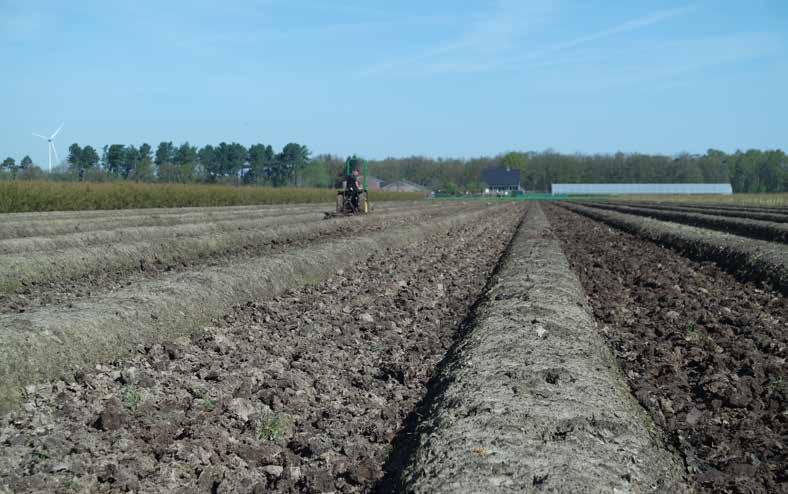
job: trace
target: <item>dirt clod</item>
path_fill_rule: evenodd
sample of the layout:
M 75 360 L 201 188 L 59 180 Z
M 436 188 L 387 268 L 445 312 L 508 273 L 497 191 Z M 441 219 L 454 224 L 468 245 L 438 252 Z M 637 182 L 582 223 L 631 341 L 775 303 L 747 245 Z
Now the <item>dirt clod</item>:
M 664 247 L 552 206 L 548 213 L 574 269 L 588 294 L 597 320 L 609 328 L 603 332 L 626 376 L 632 391 L 662 429 L 667 439 L 682 453 L 699 492 L 785 492 L 788 478 L 785 438 L 788 434 L 784 384 L 788 371 L 788 305 L 786 299 L 758 284 L 741 282 L 712 263 L 692 261 Z

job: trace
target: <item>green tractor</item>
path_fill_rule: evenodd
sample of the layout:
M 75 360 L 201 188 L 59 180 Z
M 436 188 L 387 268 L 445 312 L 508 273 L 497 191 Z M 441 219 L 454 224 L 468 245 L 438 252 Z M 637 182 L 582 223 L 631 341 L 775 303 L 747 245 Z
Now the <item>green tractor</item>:
M 336 201 L 336 211 L 333 213 L 326 213 L 326 217 L 346 216 L 350 215 L 367 214 L 370 209 L 367 186 L 367 162 L 364 160 L 354 155 L 346 160 L 344 168 L 344 179 L 343 186 L 337 190 Z M 358 176 L 364 169 L 362 177 Z M 363 179 L 359 183 L 359 178 Z

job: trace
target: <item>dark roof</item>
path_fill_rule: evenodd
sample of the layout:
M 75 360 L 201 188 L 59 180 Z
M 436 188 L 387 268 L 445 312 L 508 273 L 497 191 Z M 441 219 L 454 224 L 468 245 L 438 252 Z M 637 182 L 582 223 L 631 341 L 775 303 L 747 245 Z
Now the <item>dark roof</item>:
M 482 179 L 488 186 L 493 188 L 497 186 L 519 186 L 520 182 L 520 170 L 510 170 L 503 168 L 491 168 L 482 171 Z

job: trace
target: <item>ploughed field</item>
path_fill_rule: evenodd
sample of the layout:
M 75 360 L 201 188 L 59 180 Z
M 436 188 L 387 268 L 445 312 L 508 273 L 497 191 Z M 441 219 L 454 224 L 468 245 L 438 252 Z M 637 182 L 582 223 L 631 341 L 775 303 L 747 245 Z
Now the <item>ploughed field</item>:
M 774 242 L 750 241 L 747 229 L 736 229 L 742 236 L 718 233 L 722 228 L 703 230 L 679 226 L 697 221 L 695 216 L 656 216 L 665 209 L 649 204 L 636 208 L 621 208 L 614 204 L 594 204 L 594 208 L 549 206 L 548 215 L 563 246 L 590 299 L 600 330 L 615 354 L 631 390 L 673 447 L 682 453 L 686 467 L 700 489 L 715 492 L 784 492 L 788 487 L 788 458 L 785 441 L 788 433 L 786 354 L 788 346 L 788 305 L 785 298 L 785 266 L 788 261 L 788 250 L 777 237 Z M 740 224 L 759 224 L 762 220 L 747 220 L 750 210 L 736 210 Z M 705 206 L 697 217 L 719 218 L 717 209 Z M 767 276 L 758 268 L 761 261 L 775 276 Z M 643 218 L 675 218 L 675 224 Z
M 329 205 L 260 206 L 8 214 L 0 222 L 0 492 L 526 492 L 783 492 L 788 490 L 786 349 L 788 336 L 786 213 L 782 210 L 640 203 L 487 204 L 483 202 L 380 203 L 369 216 L 322 220 Z

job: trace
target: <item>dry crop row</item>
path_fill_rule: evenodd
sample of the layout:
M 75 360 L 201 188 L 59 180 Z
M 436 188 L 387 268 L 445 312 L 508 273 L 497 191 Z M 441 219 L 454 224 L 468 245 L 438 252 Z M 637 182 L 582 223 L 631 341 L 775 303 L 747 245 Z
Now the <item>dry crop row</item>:
M 286 222 L 288 216 L 307 213 L 322 217 L 322 213 L 333 210 L 334 204 L 315 204 L 313 205 L 297 205 L 289 207 L 254 206 L 207 208 L 178 208 L 142 210 L 134 210 L 134 214 L 123 211 L 85 211 L 60 214 L 50 213 L 37 213 L 34 217 L 20 218 L 16 215 L 3 215 L 4 220 L 0 225 L 0 239 L 9 239 L 33 236 L 49 236 L 100 230 L 111 230 L 125 227 L 162 226 L 257 218 L 262 217 L 281 217 Z M 401 210 L 413 208 L 421 208 L 433 203 L 420 201 L 396 203 L 388 202 L 374 205 L 374 211 L 384 211 L 396 208 Z
M 21 224 L 19 229 L 6 225 L 0 226 L 0 254 L 26 253 L 67 249 L 134 241 L 201 236 L 274 227 L 282 227 L 309 222 L 323 221 L 322 209 L 308 208 L 297 208 L 284 212 L 265 212 L 252 211 L 241 214 L 211 213 L 180 215 L 128 217 L 121 220 L 116 219 L 62 220 L 50 225 Z M 376 214 L 385 214 L 393 211 L 402 212 L 414 209 L 421 211 L 437 211 L 437 206 L 421 203 L 407 207 L 384 206 L 376 208 Z M 2 234 L 14 232 L 15 236 L 3 238 Z M 21 228 L 24 234 L 19 236 Z M 36 235 L 25 235 L 36 232 Z
M 276 188 L 249 186 L 238 187 L 219 185 L 178 184 L 152 184 L 125 182 L 103 183 L 79 183 L 24 181 L 0 181 L 0 213 L 40 211 L 91 210 L 167 207 L 225 206 L 240 205 L 315 203 L 333 203 L 336 192 L 332 189 Z M 420 193 L 375 192 L 374 201 L 416 200 L 425 197 Z
M 246 224 L 241 228 L 233 224 L 216 223 L 210 226 L 167 229 L 174 234 L 166 237 L 160 229 L 137 229 L 124 232 L 72 237 L 60 242 L 56 240 L 35 240 L 26 245 L 32 247 L 62 249 L 8 254 L 0 256 L 0 291 L 11 291 L 25 285 L 57 280 L 72 279 L 92 273 L 111 271 L 115 272 L 139 269 L 147 265 L 166 265 L 224 254 L 236 254 L 257 249 L 277 241 L 292 241 L 318 237 L 364 221 L 363 217 L 344 218 L 321 221 L 314 220 L 316 215 L 296 215 L 297 221 L 289 221 L 276 227 L 277 216 Z M 389 221 L 402 220 L 413 216 L 414 211 L 394 209 L 376 214 L 378 219 Z M 461 205 L 445 208 L 422 207 L 422 219 L 459 211 L 470 206 Z M 101 240 L 113 237 L 120 238 L 118 243 L 102 244 Z M 25 245 L 24 239 L 7 248 L 17 249 Z M 129 238 L 137 238 L 135 242 L 123 242 Z
M 332 273 L 352 259 L 361 259 L 387 248 L 406 245 L 415 239 L 445 231 L 454 226 L 490 219 L 498 211 L 516 206 L 509 205 L 490 207 L 479 204 L 466 208 L 453 208 L 440 215 L 420 215 L 418 220 L 393 222 L 391 217 L 374 220 L 387 227 L 358 236 L 333 240 L 271 256 L 242 260 L 218 266 L 191 270 L 168 277 L 138 284 L 65 307 L 50 307 L 14 315 L 0 315 L 0 337 L 4 343 L 0 351 L 0 380 L 4 388 L 0 392 L 7 407 L 18 399 L 20 386 L 29 382 L 50 379 L 94 362 L 105 361 L 130 350 L 137 344 L 147 341 L 160 341 L 198 330 L 201 324 L 222 314 L 226 308 L 239 301 L 271 296 L 287 288 L 317 281 Z

